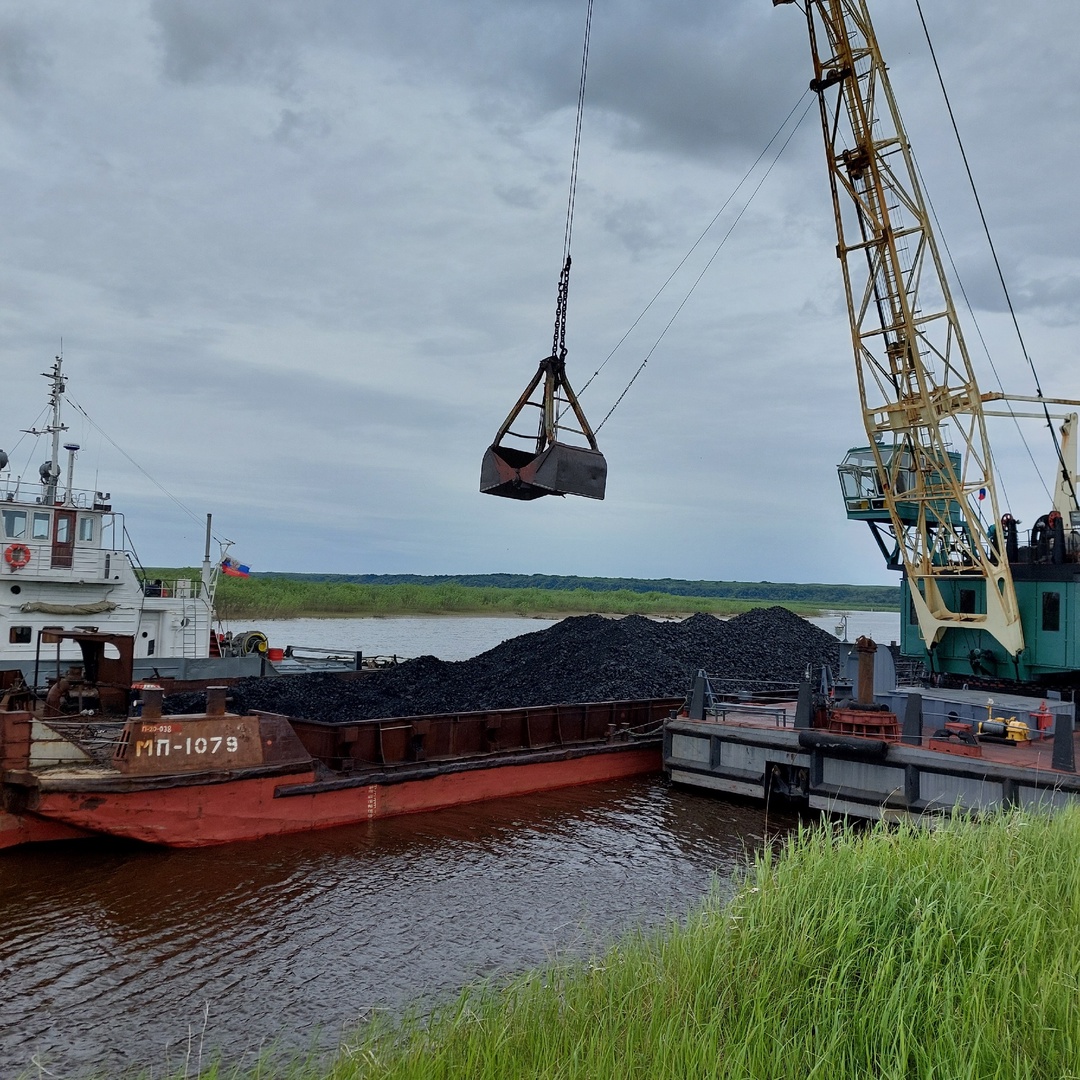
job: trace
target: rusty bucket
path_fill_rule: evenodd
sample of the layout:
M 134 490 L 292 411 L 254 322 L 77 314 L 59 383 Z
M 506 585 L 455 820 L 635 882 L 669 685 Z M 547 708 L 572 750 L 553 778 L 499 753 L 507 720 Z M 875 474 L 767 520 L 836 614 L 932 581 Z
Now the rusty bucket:
M 607 470 L 606 460 L 600 450 L 555 442 L 538 454 L 516 448 L 494 444 L 487 449 L 482 460 L 480 492 L 521 500 L 531 500 L 547 495 L 576 495 L 602 500 L 605 494 Z
M 597 444 L 595 436 L 565 376 L 564 357 L 552 355 L 542 360 L 537 371 L 484 454 L 481 469 L 480 492 L 520 500 L 531 500 L 546 495 L 576 495 L 602 500 L 605 496 L 607 463 Z M 511 426 L 529 408 L 536 408 L 539 414 L 537 433 L 533 436 L 511 430 Z M 583 439 L 589 445 L 576 445 L 559 439 L 560 432 L 568 432 Z M 567 411 L 579 426 L 560 424 L 560 416 Z M 504 444 L 508 437 L 526 443 L 526 447 Z

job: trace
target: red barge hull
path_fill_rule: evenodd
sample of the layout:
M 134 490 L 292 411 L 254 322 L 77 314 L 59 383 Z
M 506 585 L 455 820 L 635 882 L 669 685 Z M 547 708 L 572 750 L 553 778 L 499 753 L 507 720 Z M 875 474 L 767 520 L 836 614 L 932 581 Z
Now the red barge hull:
M 619 747 L 563 760 L 505 765 L 458 772 L 436 772 L 429 777 L 390 783 L 360 784 L 334 790 L 323 790 L 313 773 L 289 778 L 288 783 L 273 777 L 243 779 L 173 788 L 123 792 L 113 794 L 62 792 L 43 793 L 35 813 L 26 816 L 26 825 L 38 834 L 26 839 L 65 839 L 104 834 L 173 847 L 201 847 L 344 826 L 379 819 L 661 771 L 662 762 L 659 742 L 649 748 Z
M 24 714 L 4 716 L 4 810 L 0 812 L 0 848 L 42 841 L 111 836 L 173 847 L 201 847 L 332 828 L 401 815 L 662 771 L 662 721 L 680 701 L 664 699 L 365 721 L 349 725 L 316 724 L 265 713 L 239 716 L 208 708 L 206 715 L 165 717 L 146 714 L 126 722 L 108 767 L 95 763 L 33 764 L 33 734 L 46 726 Z

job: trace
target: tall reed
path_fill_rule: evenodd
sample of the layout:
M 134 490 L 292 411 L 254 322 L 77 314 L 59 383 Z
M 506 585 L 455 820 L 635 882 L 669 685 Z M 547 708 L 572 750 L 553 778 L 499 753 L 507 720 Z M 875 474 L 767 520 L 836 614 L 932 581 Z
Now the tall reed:
M 683 924 L 632 936 L 590 962 L 558 964 L 498 988 L 472 988 L 431 1017 L 362 1031 L 324 1074 L 331 1079 L 560 1077 L 605 1080 L 718 1077 L 789 1078 L 1076 1078 L 1080 1068 L 1080 810 L 1049 818 L 1012 814 L 975 824 L 960 817 L 937 828 L 820 828 L 799 832 L 778 854 L 758 856 L 731 902 L 715 896 Z

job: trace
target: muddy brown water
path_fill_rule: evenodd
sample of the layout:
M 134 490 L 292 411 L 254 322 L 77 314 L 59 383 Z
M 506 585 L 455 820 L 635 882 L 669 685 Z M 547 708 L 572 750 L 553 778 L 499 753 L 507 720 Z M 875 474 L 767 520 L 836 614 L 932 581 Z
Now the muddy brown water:
M 195 1075 L 197 1061 L 219 1053 L 231 1062 L 251 1061 L 268 1046 L 278 1053 L 337 1046 L 343 1034 L 375 1010 L 430 1004 L 479 978 L 502 978 L 560 956 L 583 955 L 635 927 L 681 918 L 717 881 L 723 886 L 765 833 L 790 828 L 795 819 L 669 787 L 659 778 L 640 778 L 406 817 L 296 837 L 189 852 L 91 842 L 11 850 L 0 855 L 0 1075 L 75 1077 L 168 1069 Z

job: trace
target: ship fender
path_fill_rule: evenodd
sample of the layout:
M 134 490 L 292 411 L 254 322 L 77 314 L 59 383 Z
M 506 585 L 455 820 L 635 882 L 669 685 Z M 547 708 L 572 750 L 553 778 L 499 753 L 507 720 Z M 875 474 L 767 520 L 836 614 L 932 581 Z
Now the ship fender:
M 865 738 L 858 736 L 846 736 L 824 731 L 804 730 L 799 732 L 798 740 L 801 747 L 827 754 L 848 759 L 872 762 L 884 760 L 889 750 L 889 744 L 886 740 Z

